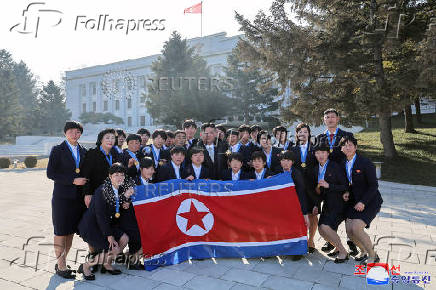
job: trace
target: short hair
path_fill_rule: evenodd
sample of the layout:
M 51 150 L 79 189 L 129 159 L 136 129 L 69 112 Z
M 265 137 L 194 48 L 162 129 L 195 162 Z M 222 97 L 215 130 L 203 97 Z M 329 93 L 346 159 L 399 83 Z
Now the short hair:
M 186 132 L 182 130 L 176 130 L 174 134 L 174 137 L 178 135 L 179 134 L 184 134 L 186 137 Z
M 297 125 L 295 130 L 296 134 L 302 129 L 305 128 L 308 130 L 309 137 L 308 135 L 308 138 L 310 142 L 311 132 L 309 125 L 303 122 L 302 122 Z M 298 136 L 296 136 L 297 142 L 298 140 Z
M 255 131 L 261 131 L 262 129 L 260 126 L 255 124 L 256 125 L 252 125 L 250 128 L 250 133 L 254 132 Z
M 261 160 L 266 163 L 267 162 L 267 158 L 265 154 L 261 151 L 254 151 L 251 156 L 251 160 L 259 159 L 263 159 Z
M 118 129 L 120 128 L 116 129 L 115 128 L 116 133 L 116 137 L 121 136 L 121 135 L 125 137 L 123 138 L 126 138 L 126 134 L 123 129 Z
M 145 157 L 140 159 L 139 164 L 141 169 L 143 168 L 147 168 L 154 167 L 154 163 L 151 157 Z
M 191 127 L 191 126 L 195 128 L 196 130 L 197 128 L 197 126 L 194 120 L 192 119 L 188 119 L 184 121 L 182 125 L 182 127 L 183 129 Z
M 170 150 L 170 152 L 171 156 L 178 153 L 182 153 L 185 157 L 186 155 L 186 149 L 184 147 L 180 146 L 176 146 L 174 147 Z
M 230 135 L 234 135 L 239 136 L 239 132 L 235 129 L 233 128 L 231 129 L 226 133 L 230 136 Z
M 141 143 L 142 140 L 140 135 L 138 134 L 129 134 L 129 135 L 126 139 L 126 141 L 127 145 L 130 141 L 135 140 L 139 141 Z
M 206 128 L 213 128 L 213 129 L 215 128 L 215 124 L 210 122 L 202 124 L 201 128 L 201 132 L 202 131 L 204 132 Z
M 339 143 L 340 148 L 341 147 L 344 146 L 348 142 L 352 143 L 355 146 L 357 146 L 357 139 L 353 137 L 355 136 L 349 135 L 342 137 Z
M 325 110 L 323 114 L 324 116 L 330 113 L 335 113 L 337 117 L 338 115 L 339 117 L 339 114 L 337 110 L 333 108 L 328 108 L 330 109 Z
M 109 175 L 111 175 L 115 173 L 121 173 L 126 174 L 127 172 L 126 167 L 121 163 L 117 162 L 112 164 L 108 171 Z
M 205 152 L 205 149 L 199 146 L 195 146 L 191 148 L 189 156 L 190 160 L 192 157 L 192 155 L 200 153 L 203 153 L 204 156 Z
M 146 134 L 149 138 L 151 136 L 150 131 L 148 129 L 144 128 L 140 128 L 137 132 L 137 134 L 144 135 L 142 134 Z
M 65 133 L 70 129 L 78 129 L 82 134 L 83 132 L 83 127 L 81 123 L 77 121 L 67 121 L 65 124 L 64 129 L 64 133 Z
M 250 133 L 250 127 L 248 125 L 244 124 L 243 124 L 239 126 L 238 131 L 238 132 L 243 133 L 241 132 L 246 132 Z
M 294 162 L 296 160 L 295 153 L 293 151 L 287 150 L 283 150 L 285 151 L 281 151 L 279 155 L 279 159 L 280 161 L 286 159 L 286 160 L 290 160 Z
M 266 130 L 262 130 L 258 133 L 257 138 L 257 143 L 260 143 L 261 136 L 263 135 L 267 135 L 267 140 L 271 140 L 271 136 Z
M 328 144 L 325 141 L 327 140 L 323 140 L 321 141 L 317 144 L 317 145 L 313 147 L 313 150 L 314 152 L 319 151 L 323 151 L 330 152 L 330 148 Z
M 221 131 L 222 131 L 225 135 L 227 131 L 225 127 L 223 127 L 225 126 L 220 124 L 216 126 L 216 130 L 217 129 Z
M 166 132 L 167 138 L 171 138 L 174 139 L 175 138 L 175 134 L 171 131 L 167 130 Z
M 99 132 L 98 136 L 97 137 L 96 145 L 99 146 L 102 144 L 102 140 L 105 135 L 108 134 L 113 134 L 115 137 L 116 133 L 115 130 L 112 128 L 109 128 L 105 129 Z
M 236 160 L 241 162 L 242 164 L 244 159 L 243 156 L 240 152 L 232 152 L 228 157 L 228 162 L 231 162 L 232 160 Z
M 159 136 L 160 136 L 165 140 L 167 139 L 167 135 L 165 131 L 166 130 L 161 129 L 157 129 L 153 132 L 152 137 L 152 139 L 154 139 L 158 137 Z

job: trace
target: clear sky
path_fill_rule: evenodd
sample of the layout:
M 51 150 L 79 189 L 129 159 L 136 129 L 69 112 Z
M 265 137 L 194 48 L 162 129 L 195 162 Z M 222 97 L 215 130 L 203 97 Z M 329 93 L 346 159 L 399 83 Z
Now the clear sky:
M 13 56 L 16 61 L 23 60 L 40 80 L 45 82 L 51 79 L 58 83 L 64 71 L 129 59 L 160 53 L 164 41 L 168 39 L 172 31 L 177 30 L 186 38 L 200 37 L 200 14 L 183 14 L 184 9 L 201 2 L 197 0 L 163 0 L 153 1 L 125 0 L 121 1 L 107 0 L 46 0 L 39 0 L 39 4 L 33 4 L 26 14 L 27 20 L 25 29 L 23 12 L 30 3 L 38 3 L 38 1 L 4 0 L 0 12 L 0 49 L 7 49 Z M 272 2 L 267 0 L 205 0 L 203 4 L 203 35 L 208 35 L 220 32 L 226 32 L 228 36 L 239 34 L 239 26 L 234 17 L 234 10 L 251 19 L 261 10 L 268 11 Z M 146 31 L 143 27 L 144 22 L 137 22 L 143 19 L 165 19 L 162 23 L 157 22 L 151 27 L 166 28 L 160 31 Z M 125 19 L 124 29 L 109 31 L 110 19 Z M 99 15 L 108 15 L 105 31 L 102 31 L 103 21 L 100 22 L 100 31 L 90 29 L 93 25 L 97 26 Z M 141 29 L 130 31 L 126 36 L 126 24 L 129 19 L 133 19 L 129 27 L 140 24 Z M 81 16 L 76 29 L 77 16 Z M 34 36 L 38 24 L 37 37 Z M 88 20 L 88 29 L 84 26 Z

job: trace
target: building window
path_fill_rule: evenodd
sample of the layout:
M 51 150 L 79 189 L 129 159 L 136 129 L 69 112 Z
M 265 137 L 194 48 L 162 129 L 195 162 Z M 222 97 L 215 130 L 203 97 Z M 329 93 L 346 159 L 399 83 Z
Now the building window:
M 96 112 L 96 102 L 93 102 L 92 107 L 93 105 L 93 112 Z
M 96 84 L 95 82 L 91 82 L 89 85 L 90 96 L 91 95 L 93 96 L 96 95 Z
M 128 117 L 128 127 L 131 127 L 132 125 L 132 117 Z
M 108 111 L 108 102 L 106 99 L 103 104 L 103 111 Z
M 140 116 L 140 126 L 145 126 L 145 116 Z
M 86 85 L 82 84 L 83 85 L 79 85 L 79 93 L 81 97 L 87 96 L 86 95 Z
M 129 110 L 132 106 L 132 100 L 130 97 L 128 100 L 128 103 L 127 106 Z
M 121 101 L 117 100 L 115 102 L 115 110 L 117 110 L 117 112 L 120 108 L 120 102 Z
M 86 113 L 86 103 L 85 103 L 83 104 L 82 105 L 82 113 Z
M 146 77 L 144 76 L 140 76 L 139 79 L 139 84 L 141 89 L 145 89 L 146 87 Z

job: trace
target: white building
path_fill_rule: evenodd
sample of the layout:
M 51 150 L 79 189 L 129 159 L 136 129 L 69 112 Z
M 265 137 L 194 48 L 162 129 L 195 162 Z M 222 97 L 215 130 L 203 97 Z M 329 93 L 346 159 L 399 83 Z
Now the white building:
M 132 131 L 140 127 L 144 127 L 153 126 L 153 121 L 147 111 L 143 94 L 147 92 L 148 79 L 152 77 L 151 64 L 156 60 L 159 55 L 152 55 L 141 58 L 122 61 L 114 63 L 83 68 L 66 72 L 65 80 L 66 96 L 66 106 L 72 113 L 72 119 L 78 120 L 82 112 L 89 112 L 104 113 L 109 112 L 123 119 L 124 123 L 123 128 Z M 215 34 L 186 40 L 191 47 L 196 47 L 200 55 L 204 57 L 213 75 L 213 73 L 222 71 L 222 67 L 227 65 L 227 57 L 238 42 L 240 36 L 227 37 L 225 32 Z M 129 82 L 123 82 L 116 76 L 128 76 Z M 110 88 L 110 94 L 102 92 L 108 87 Z M 102 82 L 107 84 L 113 82 L 111 85 L 102 86 Z

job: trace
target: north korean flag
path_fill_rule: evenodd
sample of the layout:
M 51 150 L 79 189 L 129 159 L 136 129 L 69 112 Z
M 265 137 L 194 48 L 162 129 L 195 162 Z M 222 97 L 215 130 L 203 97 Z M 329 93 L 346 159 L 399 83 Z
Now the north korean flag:
M 257 180 L 226 181 L 204 180 L 171 180 L 155 184 L 137 186 L 134 204 L 135 212 L 140 231 L 146 266 L 169 265 L 180 263 L 189 259 L 198 259 L 228 257 L 242 257 L 246 258 L 305 254 L 307 250 L 307 231 L 294 185 L 290 173 L 283 173 L 267 179 Z

